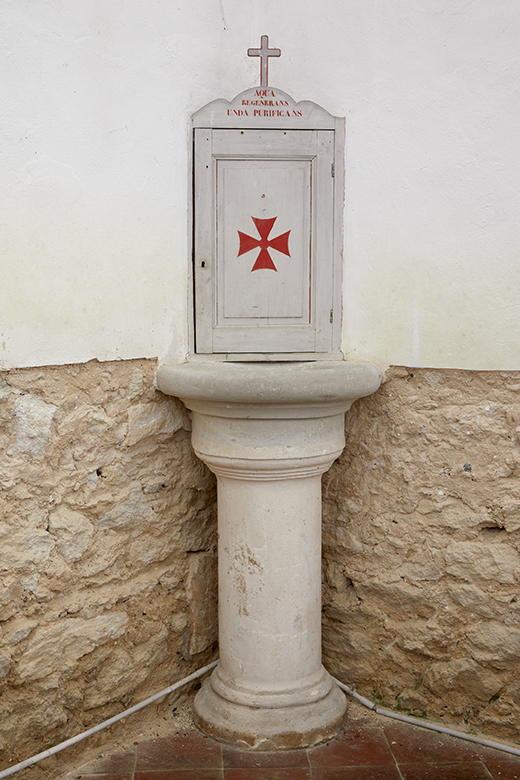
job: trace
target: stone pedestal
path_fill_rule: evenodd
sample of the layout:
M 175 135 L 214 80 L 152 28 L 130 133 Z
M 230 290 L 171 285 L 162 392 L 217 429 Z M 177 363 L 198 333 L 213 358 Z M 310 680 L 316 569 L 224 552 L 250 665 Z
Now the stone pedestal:
M 259 749 L 279 749 L 308 746 L 332 737 L 340 728 L 346 713 L 346 699 L 321 664 L 321 475 L 341 453 L 344 445 L 344 413 L 356 399 L 374 392 L 380 384 L 380 371 L 371 364 L 340 362 L 301 363 L 197 363 L 161 366 L 157 373 L 157 386 L 165 393 L 180 397 L 193 413 L 192 442 L 196 453 L 218 477 L 219 573 L 219 628 L 220 662 L 195 699 L 195 720 L 206 733 L 229 743 Z

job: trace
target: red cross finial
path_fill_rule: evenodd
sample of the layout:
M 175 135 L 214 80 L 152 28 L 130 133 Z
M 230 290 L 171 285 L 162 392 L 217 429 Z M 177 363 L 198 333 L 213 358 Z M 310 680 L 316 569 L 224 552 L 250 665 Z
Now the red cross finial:
M 281 56 L 281 50 L 274 48 L 269 50 L 269 40 L 267 35 L 261 35 L 261 49 L 249 48 L 247 53 L 249 57 L 258 56 L 261 60 L 261 87 L 268 87 L 268 57 L 277 57 Z

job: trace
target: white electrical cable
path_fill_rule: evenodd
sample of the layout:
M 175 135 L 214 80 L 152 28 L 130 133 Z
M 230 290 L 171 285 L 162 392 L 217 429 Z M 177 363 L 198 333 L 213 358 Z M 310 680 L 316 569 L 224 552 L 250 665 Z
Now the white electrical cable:
M 138 704 L 84 732 L 69 739 L 26 760 L 0 772 L 0 780 L 57 753 L 64 749 L 73 745 L 128 716 L 148 705 L 176 690 L 186 684 L 196 679 L 215 667 L 219 660 L 207 665 L 178 682 Z
M 13 774 L 59 752 L 64 749 L 73 745 L 128 716 L 174 691 L 208 672 L 217 665 L 218 659 L 169 687 L 136 705 L 86 731 L 7 769 L 0 772 L 0 780 Z M 376 713 L 396 720 L 456 737 L 515 755 L 520 756 L 520 750 L 510 746 L 461 732 L 427 721 L 378 707 L 367 699 L 359 694 L 352 688 L 333 678 L 339 687 L 363 705 Z
M 520 749 L 455 730 L 421 719 L 409 716 L 396 712 L 381 708 L 377 706 L 364 697 L 358 694 L 350 687 L 333 678 L 339 687 L 362 704 L 378 714 L 410 724 L 453 736 L 518 756 L 520 756 Z

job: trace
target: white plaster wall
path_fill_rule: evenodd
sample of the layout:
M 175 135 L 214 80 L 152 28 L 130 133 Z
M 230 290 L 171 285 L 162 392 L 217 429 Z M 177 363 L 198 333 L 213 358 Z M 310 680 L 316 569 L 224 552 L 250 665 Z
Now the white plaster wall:
M 4 2 L 0 38 L 2 53 L 0 175 L 0 367 L 167 355 L 181 360 L 187 348 L 187 301 L 188 115 L 215 97 L 229 98 L 258 82 L 258 61 L 245 56 L 264 33 L 284 54 L 270 65 L 271 82 L 299 99 L 313 99 L 338 116 L 347 116 L 344 349 L 347 355 L 381 363 L 491 369 L 520 368 L 517 334 L 520 330 L 520 107 L 520 9 L 517 0 L 320 0 L 178 0 L 113 0 L 34 0 L 30 3 Z

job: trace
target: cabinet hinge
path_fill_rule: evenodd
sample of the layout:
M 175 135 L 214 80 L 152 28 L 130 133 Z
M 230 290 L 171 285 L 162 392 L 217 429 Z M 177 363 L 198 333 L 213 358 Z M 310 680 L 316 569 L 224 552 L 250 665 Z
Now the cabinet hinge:
M 334 178 L 335 172 L 335 165 L 333 162 L 331 165 L 331 177 Z
M 333 310 L 331 307 L 330 314 L 330 323 L 333 323 Z

